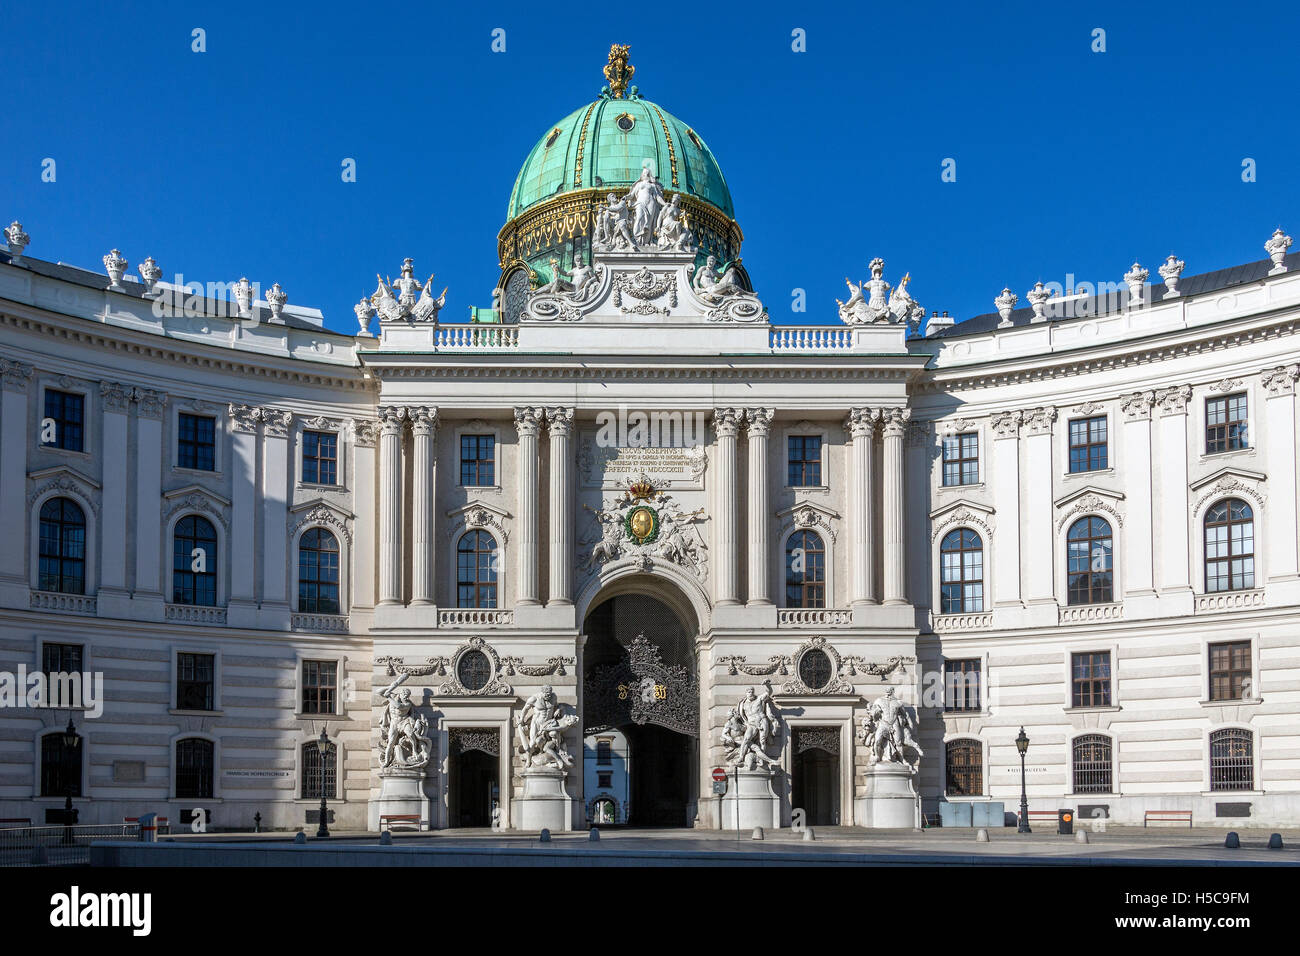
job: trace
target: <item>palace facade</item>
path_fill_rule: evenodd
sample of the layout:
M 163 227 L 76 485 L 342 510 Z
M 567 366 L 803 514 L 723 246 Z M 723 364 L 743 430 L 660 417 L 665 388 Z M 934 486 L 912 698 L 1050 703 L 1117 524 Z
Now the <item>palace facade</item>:
M 515 725 L 527 701 L 548 685 L 568 714 L 565 824 L 720 826 L 710 771 L 729 762 L 723 731 L 748 687 L 770 694 L 781 715 L 774 786 L 782 823 L 856 824 L 870 755 L 861 721 L 889 687 L 915 708 L 921 749 L 914 783 L 927 816 L 949 803 L 1020 803 L 1019 729 L 1026 730 L 1029 807 L 1141 824 L 1148 809 L 1190 810 L 1197 824 L 1292 825 L 1300 812 L 1300 536 L 1297 477 L 1300 263 L 1279 229 L 1260 261 L 1188 276 L 1172 256 L 1154 284 L 1138 264 L 1110 287 L 1000 294 L 996 312 L 959 321 L 923 310 L 881 264 L 816 326 L 773 325 L 738 257 L 742 236 L 720 168 L 698 131 L 638 94 L 613 54 L 606 91 L 545 132 L 523 164 L 499 239 L 500 295 L 468 323 L 449 322 L 411 264 L 357 306 L 358 334 L 329 331 L 320 313 L 240 282 L 225 295 L 176 288 L 149 259 L 135 282 L 115 249 L 101 274 L 26 255 L 29 238 L 15 223 L 0 261 L 0 673 L 102 675 L 102 707 L 12 694 L 0 712 L 0 818 L 55 819 L 70 791 L 82 822 L 113 822 L 151 810 L 183 825 L 201 808 L 214 828 L 298 828 L 313 820 L 323 788 L 337 827 L 377 826 L 389 728 L 384 690 L 400 679 L 431 748 L 418 777 L 422 820 L 432 827 L 522 826 L 525 752 Z M 63 733 L 71 718 L 81 741 L 69 750 Z

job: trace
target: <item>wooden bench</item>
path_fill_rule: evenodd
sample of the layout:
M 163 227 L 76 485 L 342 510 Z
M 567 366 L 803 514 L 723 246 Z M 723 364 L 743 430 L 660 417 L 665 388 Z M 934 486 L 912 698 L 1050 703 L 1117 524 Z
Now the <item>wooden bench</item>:
M 1190 829 L 1193 825 L 1193 811 L 1189 810 L 1144 810 L 1144 828 L 1152 821 L 1181 823 L 1185 821 Z
M 0 818 L 0 828 L 25 827 L 31 827 L 31 822 L 30 818 Z
M 380 828 L 381 832 L 385 829 L 393 829 L 394 825 L 408 826 L 419 831 L 422 821 L 420 814 L 382 814 L 380 817 Z
M 1028 816 L 1031 829 L 1035 823 L 1041 824 L 1051 824 L 1054 829 L 1058 822 L 1058 811 L 1054 810 L 1028 810 Z
M 158 835 L 165 833 L 170 834 L 169 818 L 159 816 L 155 818 L 156 831 Z M 123 817 L 123 831 L 124 835 L 129 835 L 129 827 L 139 825 L 139 817 Z

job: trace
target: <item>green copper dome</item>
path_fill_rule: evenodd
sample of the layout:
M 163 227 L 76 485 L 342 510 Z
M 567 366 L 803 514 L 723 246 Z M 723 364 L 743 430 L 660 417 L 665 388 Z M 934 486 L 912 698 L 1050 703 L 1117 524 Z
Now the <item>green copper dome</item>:
M 639 98 L 633 86 L 628 98 L 614 98 L 606 93 L 594 102 L 577 110 L 547 130 L 531 150 L 516 179 L 509 202 L 507 217 L 508 222 L 538 203 L 564 193 L 582 189 L 607 188 L 621 193 L 638 179 L 647 160 L 667 193 L 681 192 L 712 205 L 730 219 L 735 219 L 732 200 L 719 164 L 699 133 L 651 101 Z

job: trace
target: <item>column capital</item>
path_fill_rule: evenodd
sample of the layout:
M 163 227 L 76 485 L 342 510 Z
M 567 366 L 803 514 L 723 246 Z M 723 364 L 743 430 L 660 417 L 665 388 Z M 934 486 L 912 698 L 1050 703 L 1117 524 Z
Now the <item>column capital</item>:
M 134 394 L 133 387 L 113 382 L 101 382 L 99 391 L 102 407 L 105 412 L 128 413 Z
M 1049 435 L 1052 433 L 1053 425 L 1057 417 L 1057 409 L 1053 406 L 1044 406 L 1026 410 L 1023 414 L 1023 427 L 1029 436 Z
M 881 409 L 863 406 L 850 408 L 849 413 L 844 422 L 844 427 L 849 431 L 852 438 L 867 437 L 873 437 L 876 426 L 881 417 Z
M 1149 420 L 1155 400 L 1155 391 L 1148 390 L 1134 392 L 1120 398 L 1120 410 L 1126 421 L 1136 421 Z
M 544 408 L 529 406 L 515 406 L 514 411 L 515 426 L 520 436 L 530 435 L 536 436 L 545 417 Z
M 408 409 L 400 406 L 386 406 L 379 409 L 380 434 L 387 436 L 400 434 L 408 417 Z
M 1018 410 L 1011 410 L 995 413 L 990 417 L 990 423 L 994 431 L 995 438 L 1000 439 L 1018 438 L 1020 426 L 1024 419 L 1024 413 Z
M 287 438 L 292 424 L 294 416 L 292 412 L 283 409 L 263 408 L 261 412 L 261 417 L 264 427 L 264 438 Z
M 168 399 L 167 393 L 148 389 L 136 389 L 136 399 L 138 403 L 138 415 L 143 418 L 162 419 Z
M 25 392 L 33 373 L 33 366 L 24 363 L 6 360 L 0 360 L 0 374 L 3 380 L 3 390 Z
M 547 409 L 545 413 L 548 428 L 551 435 L 557 437 L 570 435 L 573 427 L 574 411 L 572 407 L 555 406 Z
M 747 431 L 750 437 L 767 437 L 769 433 L 774 414 L 774 409 L 765 407 L 757 407 L 745 409 L 745 416 Z
M 1155 401 L 1160 406 L 1163 416 L 1185 415 L 1187 410 L 1187 404 L 1190 399 L 1192 391 L 1190 386 L 1184 385 L 1157 390 L 1155 394 Z
M 426 406 L 407 408 L 408 416 L 412 424 L 413 434 L 417 437 L 433 437 L 436 433 L 439 423 L 437 410 Z
M 1264 371 L 1261 375 L 1261 382 L 1267 391 L 1269 397 L 1276 397 L 1294 395 L 1297 377 L 1300 377 L 1300 365 L 1293 364 Z
M 744 418 L 744 413 L 742 409 L 732 408 L 714 408 L 712 424 L 718 437 L 735 437 Z
M 351 425 L 353 441 L 356 447 L 373 448 L 376 443 L 379 425 L 377 421 L 369 419 L 351 419 Z
M 907 424 L 910 420 L 912 412 L 910 408 L 890 407 L 881 410 L 880 414 L 883 425 L 883 434 L 886 439 L 894 438 L 899 439 L 904 437 Z

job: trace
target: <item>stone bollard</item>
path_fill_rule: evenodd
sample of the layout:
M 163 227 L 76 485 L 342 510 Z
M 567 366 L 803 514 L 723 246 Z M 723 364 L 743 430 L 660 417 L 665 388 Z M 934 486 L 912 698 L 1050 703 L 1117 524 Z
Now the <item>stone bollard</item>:
M 816 838 L 814 830 L 811 826 L 804 830 L 802 838 L 803 842 L 814 842 Z
M 385 830 L 380 834 L 379 843 L 382 846 L 392 846 L 392 835 L 390 831 Z
M 305 845 L 307 841 L 305 833 L 300 830 L 295 835 L 293 842 L 297 845 Z
M 1078 830 L 1075 835 L 1075 842 L 1079 844 L 1089 844 L 1090 842 L 1088 833 L 1084 830 Z
M 1228 849 L 1240 849 L 1240 837 L 1236 831 L 1229 831 L 1226 837 L 1224 846 Z
M 751 836 L 751 840 L 760 841 L 765 840 L 763 827 L 754 827 Z
M 1280 833 L 1274 833 L 1269 836 L 1268 849 L 1283 849 L 1283 841 Z
M 549 828 L 543 828 L 540 832 L 539 837 L 539 841 L 544 843 L 551 841 L 551 834 Z
M 984 828 L 977 829 L 976 838 L 976 842 L 985 843 L 990 841 L 988 830 Z
M 596 828 L 593 827 L 589 832 L 589 842 L 600 842 L 600 831 Z

